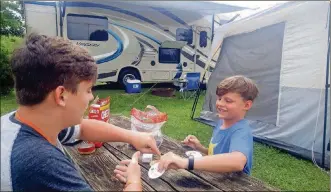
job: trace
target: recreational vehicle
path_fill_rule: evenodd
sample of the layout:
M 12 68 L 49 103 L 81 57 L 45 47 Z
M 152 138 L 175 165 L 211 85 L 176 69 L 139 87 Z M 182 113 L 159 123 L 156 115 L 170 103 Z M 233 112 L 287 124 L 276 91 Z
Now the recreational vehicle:
M 59 1 L 53 2 L 47 1 L 24 1 L 24 8 L 27 33 L 35 32 L 52 36 L 60 36 L 70 40 L 76 44 L 87 48 L 98 64 L 98 82 L 118 82 L 123 85 L 129 79 L 138 79 L 144 82 L 170 82 L 174 79 L 179 78 L 187 72 L 199 72 L 203 73 L 206 67 L 214 30 L 220 23 L 215 20 L 215 15 L 243 10 L 245 8 L 209 2 L 174 2 L 170 1 L 166 2 L 140 1 L 100 1 Z M 211 66 L 216 63 L 213 59 Z

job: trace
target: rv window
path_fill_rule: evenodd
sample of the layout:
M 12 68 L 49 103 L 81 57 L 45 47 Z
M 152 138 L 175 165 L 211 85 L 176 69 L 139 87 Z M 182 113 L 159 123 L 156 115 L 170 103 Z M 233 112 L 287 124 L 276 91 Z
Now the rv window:
M 176 31 L 176 40 L 179 41 L 186 41 L 189 43 L 187 44 L 192 44 L 193 42 L 193 31 L 192 29 L 178 28 Z
M 201 31 L 200 34 L 200 42 L 199 40 L 200 47 L 206 47 L 207 45 L 207 32 L 205 31 Z
M 78 40 L 99 41 L 107 41 L 108 39 L 108 19 L 105 17 L 94 16 L 80 15 L 72 14 L 68 14 L 67 17 L 67 35 L 70 40 Z
M 159 51 L 159 63 L 171 63 L 176 64 L 180 63 L 180 61 L 181 49 L 171 48 L 161 48 L 160 46 Z

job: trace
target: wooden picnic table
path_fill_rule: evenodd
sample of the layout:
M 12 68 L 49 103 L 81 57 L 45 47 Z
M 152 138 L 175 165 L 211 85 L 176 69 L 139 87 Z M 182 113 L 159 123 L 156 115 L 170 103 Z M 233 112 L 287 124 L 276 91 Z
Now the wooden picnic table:
M 199 171 L 177 170 L 168 170 L 160 177 L 156 179 L 150 179 L 148 176 L 148 171 L 150 167 L 150 163 L 140 163 L 142 176 L 143 191 L 279 191 L 278 189 L 271 187 L 256 179 L 243 173 L 228 173 L 224 174 Z M 64 147 L 67 154 L 75 164 L 77 168 L 93 190 L 100 191 L 122 191 L 124 186 L 122 183 L 115 179 L 114 170 L 121 160 L 130 159 L 134 152 L 126 143 L 113 142 L 111 143 L 105 143 L 102 147 L 97 149 L 95 153 L 88 155 L 80 155 L 77 151 L 76 147 Z M 160 148 L 162 154 L 172 151 L 174 153 L 184 157 L 187 150 L 180 142 L 174 140 L 164 135 L 164 140 Z M 130 129 L 131 125 L 129 118 L 122 116 L 111 116 L 110 123 L 123 128 Z

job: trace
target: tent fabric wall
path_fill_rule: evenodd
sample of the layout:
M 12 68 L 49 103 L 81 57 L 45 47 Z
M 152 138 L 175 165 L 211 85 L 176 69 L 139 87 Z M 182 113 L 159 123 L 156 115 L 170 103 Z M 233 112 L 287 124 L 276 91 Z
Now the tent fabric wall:
M 278 105 L 279 81 L 280 71 L 284 30 L 284 23 L 280 23 L 265 27 L 253 32 L 237 35 L 226 38 L 223 42 L 223 48 L 215 69 L 210 78 L 208 86 L 208 93 L 212 96 L 207 98 L 212 100 L 205 103 L 207 109 L 216 112 L 215 104 L 216 100 L 216 88 L 219 82 L 226 77 L 238 74 L 247 76 L 255 80 L 259 84 L 260 94 L 253 107 L 253 110 L 248 113 L 248 117 L 254 120 L 258 120 L 272 124 L 276 124 L 277 119 Z
M 260 95 L 247 115 L 247 119 L 251 121 L 254 136 L 276 146 L 298 154 L 311 160 L 311 153 L 313 142 L 316 159 L 322 153 L 323 143 L 324 103 L 325 91 L 326 65 L 328 45 L 328 17 L 329 1 L 316 1 L 314 2 L 290 2 L 282 6 L 282 8 L 277 7 L 257 16 L 225 25 L 216 31 L 212 47 L 211 56 L 216 51 L 218 46 L 221 45 L 216 66 L 208 81 L 208 88 L 200 118 L 213 121 L 217 118 L 215 108 L 216 96 L 215 92 L 217 84 L 226 77 L 232 75 L 245 75 L 255 80 L 260 90 Z M 328 129 L 325 145 L 327 145 L 331 135 Z M 327 152 L 327 163 L 331 157 Z M 316 138 L 313 137 L 316 130 Z

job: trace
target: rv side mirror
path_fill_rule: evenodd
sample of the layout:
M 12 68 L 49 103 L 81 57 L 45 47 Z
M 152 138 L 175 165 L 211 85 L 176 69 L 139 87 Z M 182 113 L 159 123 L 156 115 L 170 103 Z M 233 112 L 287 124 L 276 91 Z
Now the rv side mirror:
M 193 31 L 192 29 L 178 28 L 176 31 L 176 41 L 185 41 L 189 44 L 192 44 L 193 42 Z

